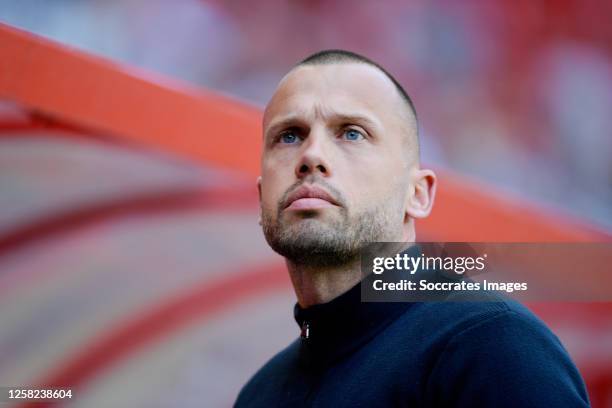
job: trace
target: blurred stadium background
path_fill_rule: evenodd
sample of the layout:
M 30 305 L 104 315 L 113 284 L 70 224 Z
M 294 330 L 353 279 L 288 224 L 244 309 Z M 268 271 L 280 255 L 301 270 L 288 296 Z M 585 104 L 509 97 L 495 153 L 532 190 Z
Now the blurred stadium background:
M 266 1 L 59 1 L 0 1 L 0 367 L 0 385 L 71 385 L 79 398 L 57 406 L 106 407 L 229 406 L 248 377 L 275 352 L 299 334 L 291 316 L 294 297 L 281 260 L 268 249 L 259 228 L 255 182 L 258 166 L 261 109 L 284 73 L 304 56 L 324 48 L 344 48 L 365 54 L 389 69 L 413 96 L 420 114 L 424 161 L 441 173 L 441 188 L 432 218 L 418 225 L 420 239 L 442 241 L 611 241 L 612 233 L 612 3 L 605 1 L 410 1 Z M 594 407 L 612 407 L 612 307 L 610 303 L 541 303 L 529 305 L 557 332 L 584 375 Z

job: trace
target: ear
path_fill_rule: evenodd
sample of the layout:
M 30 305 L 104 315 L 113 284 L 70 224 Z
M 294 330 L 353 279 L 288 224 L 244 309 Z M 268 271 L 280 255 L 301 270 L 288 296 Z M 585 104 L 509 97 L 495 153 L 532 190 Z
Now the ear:
M 261 204 L 261 182 L 262 180 L 261 176 L 258 176 L 256 183 L 257 184 L 258 194 L 260 205 L 260 212 L 258 220 L 258 224 L 261 225 L 262 225 L 262 221 Z
M 412 179 L 413 181 L 413 188 L 409 191 L 410 195 L 407 199 L 406 212 L 407 216 L 414 218 L 426 218 L 430 213 L 433 206 L 437 184 L 437 179 L 435 174 L 432 170 L 426 169 L 415 169 Z
M 260 176 L 258 176 L 256 181 L 258 192 L 259 198 L 260 203 L 261 201 L 261 187 L 262 177 Z

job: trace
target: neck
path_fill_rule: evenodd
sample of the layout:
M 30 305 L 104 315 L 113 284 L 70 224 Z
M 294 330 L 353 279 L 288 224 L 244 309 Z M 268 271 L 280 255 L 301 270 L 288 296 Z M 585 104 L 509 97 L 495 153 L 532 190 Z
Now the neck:
M 351 288 L 360 282 L 362 278 L 361 273 L 360 261 L 358 257 L 356 260 L 344 265 L 331 267 L 315 267 L 307 265 L 296 264 L 288 260 L 286 262 L 289 273 L 297 298 L 298 304 L 304 308 L 317 304 L 326 303 L 346 292 Z
M 287 268 L 297 297 L 298 304 L 303 308 L 318 304 L 326 303 L 348 291 L 362 280 L 361 267 L 361 262 L 358 256 L 354 261 L 338 266 L 331 267 L 309 266 L 311 265 L 298 264 L 286 259 Z M 414 219 L 408 219 L 407 224 L 401 235 L 401 239 L 392 239 L 388 242 L 397 241 L 407 243 L 414 243 L 416 237 L 414 223 Z

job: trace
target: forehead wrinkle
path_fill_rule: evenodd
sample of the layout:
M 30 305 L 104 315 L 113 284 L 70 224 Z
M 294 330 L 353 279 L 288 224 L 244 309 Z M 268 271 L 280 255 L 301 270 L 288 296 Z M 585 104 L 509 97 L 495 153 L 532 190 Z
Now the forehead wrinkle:
M 269 118 L 270 123 L 266 126 L 266 130 L 275 128 L 280 125 L 292 122 L 313 122 L 319 119 L 324 122 L 343 121 L 359 121 L 371 126 L 377 130 L 382 130 L 383 127 L 381 122 L 377 116 L 368 112 L 367 110 L 359 109 L 343 110 L 345 109 L 337 109 L 332 106 L 326 105 L 320 102 L 315 102 L 308 107 L 300 106 L 277 118 Z
M 360 64 L 334 64 L 325 66 L 298 67 L 287 73 L 280 82 L 264 113 L 264 137 L 266 132 L 278 123 L 293 119 L 297 121 L 307 122 L 320 118 L 325 121 L 331 118 L 344 116 L 348 118 L 361 117 L 368 118 L 379 131 L 386 132 L 390 120 L 395 124 L 399 125 L 399 130 L 405 143 L 409 150 L 418 151 L 417 132 L 412 112 L 408 112 L 403 100 L 388 78 L 376 69 L 366 66 L 368 71 L 384 81 L 385 92 L 381 94 L 376 91 L 377 97 L 373 98 L 369 91 L 364 94 L 363 88 L 355 93 L 355 89 L 337 89 L 338 83 L 329 76 L 330 69 L 349 68 L 365 68 Z M 319 92 L 329 95 L 330 89 L 334 89 L 333 97 L 323 99 Z M 312 70 L 324 69 L 323 74 L 311 75 Z M 380 111 L 382 101 L 390 107 L 385 111 Z M 294 76 L 299 73 L 307 73 L 304 78 L 299 79 Z M 310 98 L 305 99 L 305 94 L 309 94 Z M 388 112 L 391 108 L 395 113 Z M 281 115 L 281 119 L 275 119 Z M 345 109 L 336 109 L 340 107 Z
M 375 111 L 375 107 L 368 103 L 370 98 L 363 95 L 353 94 L 354 89 L 343 89 L 339 88 L 338 80 L 333 78 L 327 73 L 313 75 L 312 71 L 322 68 L 327 69 L 336 67 L 336 64 L 324 66 L 299 66 L 294 68 L 285 75 L 279 83 L 271 99 L 266 107 L 264 114 L 264 122 L 269 114 L 270 107 L 279 103 L 279 99 L 284 102 L 283 106 L 290 105 L 295 97 L 304 98 L 304 94 L 310 95 L 314 99 L 315 111 L 321 117 L 330 116 L 325 112 L 327 108 L 324 103 L 320 102 L 321 96 L 316 94 L 324 93 L 328 98 L 330 90 L 333 90 L 333 96 L 341 99 L 341 104 L 345 104 L 346 100 L 350 104 L 361 104 L 367 109 Z M 295 75 L 300 75 L 299 80 Z M 354 66 L 354 64 L 348 64 L 348 66 Z M 356 66 L 361 67 L 361 63 Z M 380 74 L 376 70 L 375 74 Z M 342 63 L 341 67 L 346 66 Z

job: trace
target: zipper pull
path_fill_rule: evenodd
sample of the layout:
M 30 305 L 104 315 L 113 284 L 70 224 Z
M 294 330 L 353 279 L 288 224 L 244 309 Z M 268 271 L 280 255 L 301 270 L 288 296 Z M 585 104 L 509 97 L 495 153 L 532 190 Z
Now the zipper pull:
M 310 335 L 310 325 L 308 322 L 304 321 L 301 327 L 301 338 L 304 339 L 309 339 Z

